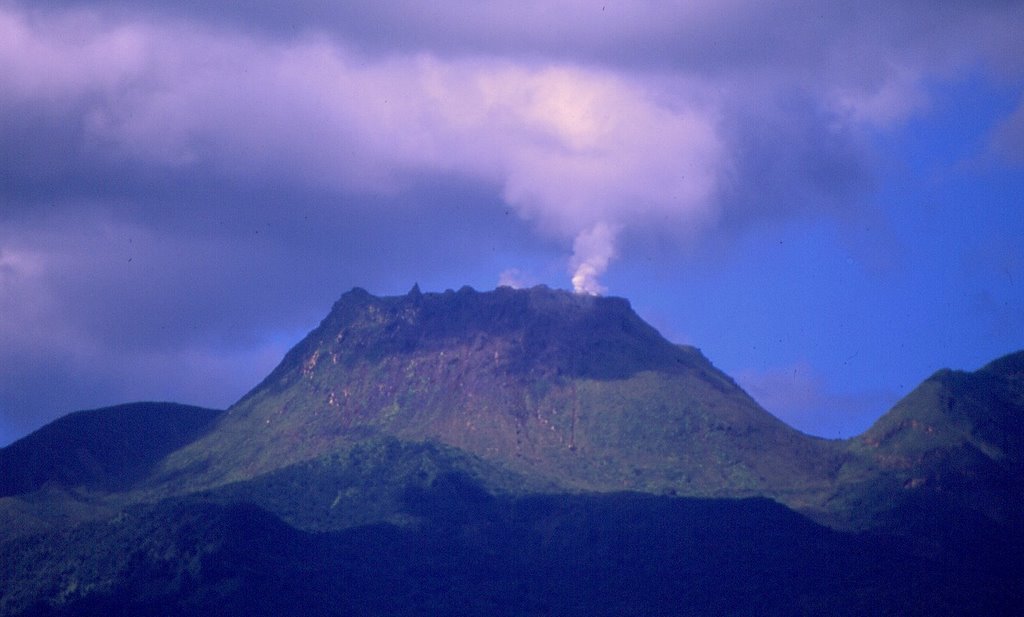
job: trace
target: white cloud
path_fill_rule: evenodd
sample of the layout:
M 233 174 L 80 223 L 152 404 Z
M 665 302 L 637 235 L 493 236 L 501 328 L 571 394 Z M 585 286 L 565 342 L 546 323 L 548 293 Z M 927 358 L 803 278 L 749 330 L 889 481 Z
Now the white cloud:
M 322 36 L 284 43 L 266 43 L 245 36 L 135 22 L 107 24 L 82 14 L 61 18 L 61 28 L 29 22 L 8 11 L 0 22 L 15 42 L 6 44 L 2 57 L 9 70 L 0 80 L 6 91 L 26 98 L 87 106 L 82 122 L 92 148 L 114 158 L 171 167 L 198 166 L 247 181 L 272 177 L 287 183 L 378 192 L 396 191 L 408 173 L 453 173 L 501 185 L 506 202 L 545 233 L 570 240 L 599 224 L 621 226 L 659 215 L 694 222 L 709 218 L 718 181 L 727 153 L 717 132 L 714 111 L 698 103 L 700 92 L 658 92 L 643 81 L 598 69 L 555 63 L 525 64 L 497 58 L 446 59 L 423 53 L 372 59 L 359 57 Z M 67 30 L 87 34 L 63 38 Z

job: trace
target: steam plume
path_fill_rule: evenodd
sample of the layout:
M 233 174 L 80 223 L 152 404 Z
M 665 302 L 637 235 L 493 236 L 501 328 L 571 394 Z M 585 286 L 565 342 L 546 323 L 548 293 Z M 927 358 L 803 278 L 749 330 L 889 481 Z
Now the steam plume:
M 572 283 L 575 292 L 592 295 L 598 295 L 603 293 L 607 290 L 598 281 L 598 277 L 605 272 L 611 259 L 616 256 L 615 245 L 615 237 L 618 229 L 603 222 L 599 222 L 592 227 L 582 232 L 576 237 L 573 247 L 573 255 L 570 266 L 573 270 Z
M 510 287 L 514 289 L 518 289 L 530 286 L 524 273 L 518 269 L 514 268 L 504 270 L 500 275 L 499 278 L 498 286 L 503 286 Z

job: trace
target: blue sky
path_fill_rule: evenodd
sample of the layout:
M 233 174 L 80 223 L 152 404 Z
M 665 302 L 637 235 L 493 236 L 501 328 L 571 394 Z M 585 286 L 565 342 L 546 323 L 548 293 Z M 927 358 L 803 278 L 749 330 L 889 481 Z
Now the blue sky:
M 346 290 L 358 285 L 380 295 L 405 293 L 416 281 L 426 291 L 536 284 L 623 296 L 670 340 L 696 345 L 773 413 L 808 433 L 832 437 L 856 435 L 929 374 L 945 366 L 971 370 L 1024 344 L 1024 42 L 1024 8 L 1017 3 L 727 2 L 503 2 L 394 3 L 86 1 L 35 3 L 0 0 L 0 444 L 8 442 L 67 412 L 135 400 L 170 400 L 225 408 L 261 379 Z

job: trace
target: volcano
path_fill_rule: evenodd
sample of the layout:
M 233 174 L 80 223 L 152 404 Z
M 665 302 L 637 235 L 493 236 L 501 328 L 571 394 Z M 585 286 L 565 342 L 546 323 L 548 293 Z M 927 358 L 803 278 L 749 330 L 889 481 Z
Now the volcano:
M 862 435 L 843 441 L 802 435 L 770 414 L 694 347 L 672 344 L 641 319 L 624 299 L 576 294 L 540 286 L 529 289 L 462 290 L 378 298 L 359 288 L 344 294 L 321 323 L 289 352 L 271 374 L 227 411 L 164 403 L 133 404 L 72 414 L 1 450 L 0 615 L 64 614 L 363 614 L 573 615 L 815 613 L 1015 614 L 1024 608 L 1024 515 L 1024 352 L 1003 357 L 973 373 L 945 370 L 930 377 Z

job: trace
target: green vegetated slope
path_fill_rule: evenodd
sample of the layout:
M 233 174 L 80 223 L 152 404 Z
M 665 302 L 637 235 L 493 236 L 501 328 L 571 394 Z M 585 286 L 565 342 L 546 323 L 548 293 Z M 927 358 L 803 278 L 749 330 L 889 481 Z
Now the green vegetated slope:
M 835 493 L 829 506 L 831 511 L 863 526 L 914 529 L 941 524 L 942 519 L 965 521 L 977 517 L 1022 531 L 1022 505 L 1024 501 L 1024 351 L 998 359 L 975 372 L 941 370 L 926 380 L 863 434 L 847 442 L 847 460 L 837 476 Z
M 483 294 L 472 290 L 378 298 L 356 289 L 342 297 L 322 324 L 292 350 L 268 378 L 222 417 L 215 429 L 167 459 L 160 473 L 165 485 L 183 490 L 241 480 L 345 448 L 369 436 L 388 435 L 407 441 L 435 441 L 570 490 L 631 490 L 704 496 L 793 495 L 827 490 L 827 470 L 836 467 L 836 444 L 799 433 L 766 412 L 694 348 L 671 344 L 640 319 L 623 299 L 582 296 L 540 287 L 528 290 L 501 289 Z
M 0 499 L 0 554 L 14 556 L 0 563 L 0 615 L 87 614 L 438 614 L 496 615 L 505 614 L 1018 614 L 1023 609 L 1024 491 L 1024 352 L 1007 356 L 973 373 L 941 371 L 924 382 L 862 436 L 834 442 L 803 435 L 774 418 L 692 347 L 672 345 L 638 317 L 623 299 L 582 296 L 540 288 L 479 293 L 472 290 L 379 298 L 357 289 L 341 297 L 325 320 L 289 353 L 266 379 L 226 412 L 173 407 L 130 406 L 69 416 L 0 452 L 8 496 Z M 80 444 L 47 461 L 47 453 L 66 443 Z

